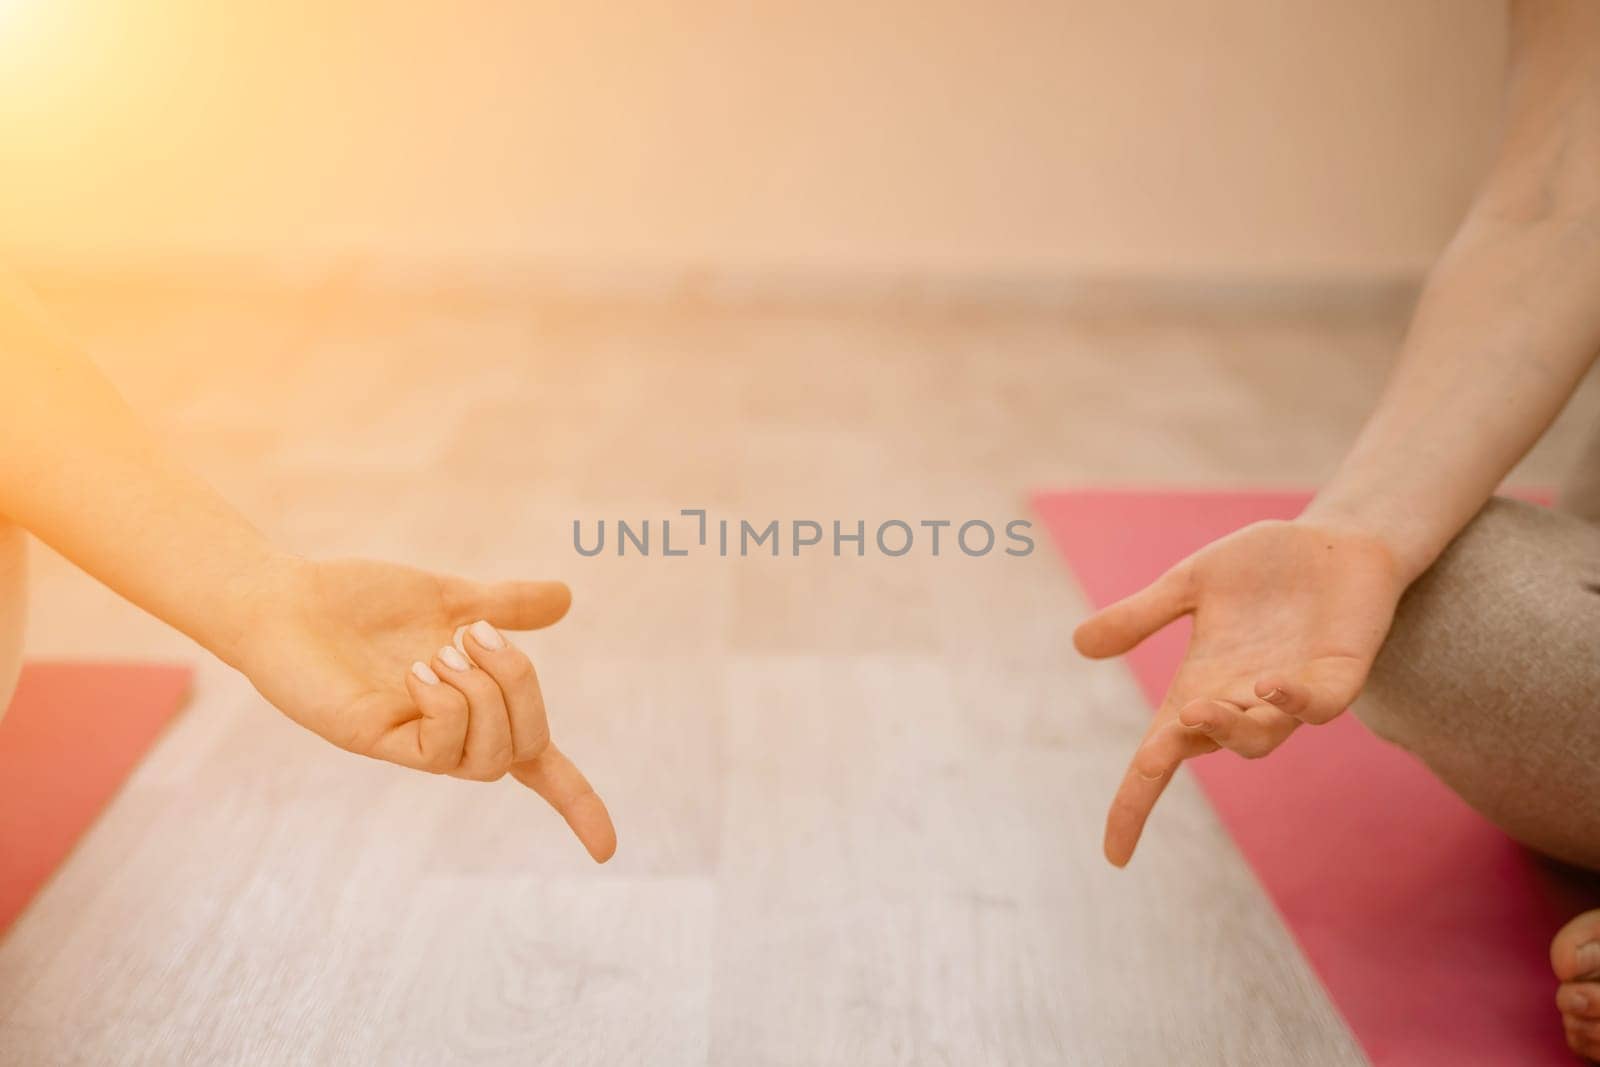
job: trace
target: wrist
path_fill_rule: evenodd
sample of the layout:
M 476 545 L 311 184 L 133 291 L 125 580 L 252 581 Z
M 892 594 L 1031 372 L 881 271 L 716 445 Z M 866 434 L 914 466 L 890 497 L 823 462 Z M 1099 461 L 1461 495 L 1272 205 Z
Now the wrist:
M 1408 586 L 1432 565 L 1447 541 L 1441 541 L 1427 528 L 1417 522 L 1415 509 L 1396 506 L 1370 495 L 1348 496 L 1331 487 L 1313 498 L 1299 517 L 1299 522 L 1372 542 L 1388 555 L 1397 581 L 1402 588 Z
M 258 646 L 263 635 L 272 631 L 305 600 L 302 594 L 309 564 L 306 560 L 275 549 L 265 551 L 246 568 L 231 577 L 225 588 L 226 609 L 219 614 L 223 623 L 200 643 L 225 663 L 248 674 L 252 650 Z

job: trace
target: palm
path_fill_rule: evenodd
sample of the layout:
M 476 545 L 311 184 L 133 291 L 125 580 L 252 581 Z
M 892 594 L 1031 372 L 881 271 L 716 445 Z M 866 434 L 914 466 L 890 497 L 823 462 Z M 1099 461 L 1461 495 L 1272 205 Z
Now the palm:
M 566 613 L 571 597 L 562 583 L 515 581 L 483 584 L 390 564 L 346 560 L 296 565 L 254 594 L 256 618 L 238 665 L 267 699 L 296 721 L 343 748 L 416 768 L 487 782 L 509 773 L 553 805 L 596 859 L 604 861 L 615 849 L 615 833 L 606 809 L 585 778 L 550 739 L 543 698 L 533 664 L 498 629 L 523 630 L 550 625 Z
M 1384 638 L 1399 595 L 1386 554 L 1364 542 L 1336 538 L 1323 531 L 1286 522 L 1255 524 L 1215 543 L 1193 557 L 1195 592 L 1194 628 L 1184 662 L 1166 705 L 1204 696 L 1221 696 L 1243 706 L 1256 703 L 1253 685 L 1262 676 L 1308 672 L 1323 676 L 1356 672 L 1363 679 Z
M 1265 522 L 1249 526 L 1203 548 L 1146 589 L 1106 609 L 1080 627 L 1075 640 L 1085 655 L 1119 655 L 1182 614 L 1193 614 L 1194 626 L 1184 660 L 1128 770 L 1108 820 L 1106 848 L 1112 862 L 1126 862 L 1159 795 L 1181 761 L 1225 747 L 1248 757 L 1263 756 L 1278 746 L 1300 722 L 1323 723 L 1340 713 L 1357 694 L 1384 639 L 1402 589 L 1387 550 L 1377 541 L 1296 522 Z
M 367 753 L 381 734 L 412 712 L 404 681 L 409 664 L 449 641 L 455 628 L 465 622 L 448 612 L 443 592 L 444 578 L 409 568 L 360 560 L 322 562 L 297 575 L 294 587 L 276 599 L 244 669 L 263 696 L 294 720 L 342 747 Z

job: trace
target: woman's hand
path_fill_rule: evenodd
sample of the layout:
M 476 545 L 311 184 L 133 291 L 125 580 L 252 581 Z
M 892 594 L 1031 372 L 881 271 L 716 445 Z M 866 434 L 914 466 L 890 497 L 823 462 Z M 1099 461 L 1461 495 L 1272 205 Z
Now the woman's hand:
M 567 613 L 571 595 L 563 583 L 518 581 L 485 584 L 362 559 L 320 562 L 286 561 L 261 582 L 246 580 L 239 593 L 251 603 L 251 623 L 228 658 L 246 674 L 263 696 L 295 721 L 347 750 L 418 769 L 481 781 L 494 781 L 509 772 L 556 808 L 595 859 L 603 863 L 615 851 L 615 833 L 607 810 L 586 779 L 550 740 L 544 703 L 533 664 L 498 631 L 547 627 Z
M 1225 748 L 1251 759 L 1271 753 L 1301 723 L 1324 724 L 1353 702 L 1386 635 L 1405 584 L 1388 548 L 1376 538 L 1299 521 L 1254 523 L 1207 546 L 1174 567 L 1148 587 L 1098 613 L 1078 627 L 1073 639 L 1080 653 L 1096 659 L 1123 654 L 1183 614 L 1192 614 L 1195 622 L 1186 655 L 1117 792 L 1108 817 L 1104 846 L 1106 857 L 1118 867 L 1129 861 L 1147 818 L 1178 766 L 1186 759 Z

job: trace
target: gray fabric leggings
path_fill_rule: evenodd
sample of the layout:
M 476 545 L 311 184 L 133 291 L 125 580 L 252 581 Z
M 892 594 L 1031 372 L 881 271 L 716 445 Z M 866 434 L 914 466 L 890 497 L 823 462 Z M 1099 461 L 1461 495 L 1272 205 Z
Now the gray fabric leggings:
M 1366 688 L 1352 709 L 1375 734 L 1412 752 L 1460 796 L 1518 841 L 1559 860 L 1600 871 L 1600 439 L 1597 435 L 1557 511 L 1499 498 L 1490 501 L 1434 564 L 1406 593 Z

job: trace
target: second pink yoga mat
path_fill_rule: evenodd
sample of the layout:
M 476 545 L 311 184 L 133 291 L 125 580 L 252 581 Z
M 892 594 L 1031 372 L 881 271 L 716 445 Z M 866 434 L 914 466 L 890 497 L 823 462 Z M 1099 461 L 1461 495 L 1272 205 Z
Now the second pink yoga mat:
M 190 685 L 191 669 L 175 665 L 32 661 L 25 666 L 14 699 L 0 726 L 0 935 L 12 923 L 66 857 L 183 704 Z
M 1575 1062 L 1562 1040 L 1547 952 L 1549 938 L 1574 911 L 1597 903 L 1512 843 L 1438 782 L 1412 756 L 1374 738 L 1348 713 L 1325 727 L 1299 730 L 1277 753 L 1254 763 L 1221 751 L 1189 765 L 1370 1058 L 1378 1065 L 1569 1065 Z M 1078 491 L 1037 493 L 1034 507 L 1092 604 L 1099 608 L 1143 586 L 1174 562 L 1221 535 L 1257 520 L 1298 515 L 1307 494 L 1282 492 Z M 1126 658 L 1151 708 L 1158 704 L 1186 646 L 1188 621 L 1179 620 Z M 1148 716 L 1149 707 L 1127 709 L 1130 716 Z

